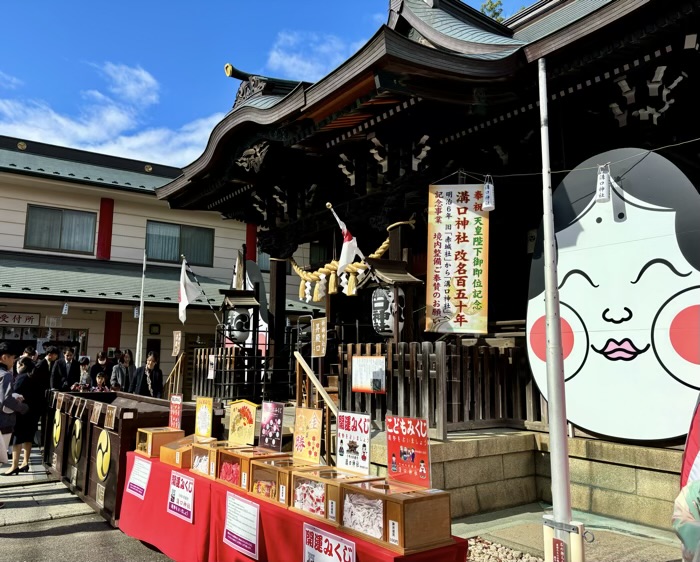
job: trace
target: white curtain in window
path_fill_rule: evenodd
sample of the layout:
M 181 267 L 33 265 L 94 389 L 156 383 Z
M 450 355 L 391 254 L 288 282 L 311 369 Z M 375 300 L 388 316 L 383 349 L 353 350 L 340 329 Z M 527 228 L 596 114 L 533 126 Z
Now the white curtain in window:
M 180 258 L 179 244 L 180 232 L 180 226 L 178 225 L 148 221 L 147 226 L 146 250 L 148 259 L 160 261 L 178 262 Z
M 61 213 L 61 209 L 54 209 L 29 206 L 27 209 L 26 232 L 26 238 L 25 245 L 30 248 L 60 249 Z
M 61 228 L 61 248 L 65 250 L 93 253 L 94 249 L 95 237 L 96 218 L 95 214 L 87 212 L 64 210 Z
M 189 263 L 193 265 L 209 266 L 213 266 L 213 246 L 214 232 L 212 229 L 187 226 L 181 226 L 181 242 L 182 252 L 186 257 Z

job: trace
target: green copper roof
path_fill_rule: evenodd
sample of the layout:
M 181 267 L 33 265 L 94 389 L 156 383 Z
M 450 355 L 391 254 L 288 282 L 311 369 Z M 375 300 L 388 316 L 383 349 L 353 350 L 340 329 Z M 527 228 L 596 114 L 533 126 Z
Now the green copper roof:
M 462 6 L 451 6 L 441 3 L 431 6 L 423 0 L 403 0 L 401 14 L 419 35 L 436 48 L 447 50 L 465 57 L 492 60 L 502 59 L 511 55 L 525 44 L 521 41 L 511 38 L 506 33 L 502 34 L 497 33 L 498 28 L 494 26 L 490 29 L 477 17 L 472 15 Z
M 7 298 L 58 299 L 70 302 L 84 302 L 139 305 L 143 265 L 137 263 L 125 263 L 59 256 L 47 253 L 35 254 L 0 252 L 0 296 Z M 177 306 L 181 267 L 155 266 L 148 264 L 144 288 L 144 305 Z M 216 310 L 224 299 L 218 289 L 229 289 L 230 283 L 198 275 L 198 279 L 212 305 Z M 307 312 L 319 308 L 318 306 L 288 299 L 286 306 L 288 311 Z M 191 306 L 197 308 L 208 307 L 204 296 L 199 296 Z
M 599 9 L 611 3 L 616 0 L 574 0 L 556 8 L 531 24 L 525 26 L 514 33 L 514 37 L 519 40 L 528 43 L 532 43 L 550 35 L 587 16 Z

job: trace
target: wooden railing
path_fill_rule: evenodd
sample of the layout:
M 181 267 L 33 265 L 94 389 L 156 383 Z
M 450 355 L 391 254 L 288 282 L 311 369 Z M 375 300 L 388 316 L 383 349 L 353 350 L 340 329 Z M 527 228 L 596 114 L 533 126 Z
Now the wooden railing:
M 353 344 L 340 349 L 341 362 L 340 401 L 342 410 L 369 413 L 376 424 L 383 430 L 385 414 L 427 418 L 431 438 L 445 440 L 449 431 L 494 427 L 510 427 L 536 429 L 546 429 L 546 410 L 529 371 L 523 349 L 519 347 L 500 349 L 495 347 L 454 345 L 443 342 L 413 342 L 397 344 Z M 363 356 L 385 355 L 387 361 L 386 394 L 352 392 L 352 356 Z
M 165 398 L 168 399 L 174 394 L 182 394 L 184 376 L 186 363 L 185 358 L 186 354 L 182 353 L 178 358 L 173 368 L 165 381 L 164 386 L 166 390 L 166 394 Z

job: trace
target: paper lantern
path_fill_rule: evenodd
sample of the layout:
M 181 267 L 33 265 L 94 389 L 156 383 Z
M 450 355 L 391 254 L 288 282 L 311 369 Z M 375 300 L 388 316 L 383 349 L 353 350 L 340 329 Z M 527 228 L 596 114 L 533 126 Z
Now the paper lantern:
M 404 310 L 405 296 L 404 291 L 400 288 L 396 289 L 398 296 L 398 306 L 394 306 L 394 288 L 376 288 L 372 295 L 372 323 L 373 327 L 378 334 L 389 337 L 394 335 L 395 314 L 399 314 L 399 332 L 402 331 L 404 323 Z
M 249 310 L 245 308 L 235 308 L 227 312 L 227 323 L 226 334 L 229 339 L 236 343 L 243 344 L 249 337 L 251 316 Z

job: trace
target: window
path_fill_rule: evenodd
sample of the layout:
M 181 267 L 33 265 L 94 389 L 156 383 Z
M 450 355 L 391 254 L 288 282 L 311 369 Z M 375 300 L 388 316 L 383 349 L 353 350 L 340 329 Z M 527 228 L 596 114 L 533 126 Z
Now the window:
M 261 272 L 270 272 L 270 255 L 262 251 L 258 250 L 257 257 L 257 263 L 259 267 Z M 288 261 L 286 261 L 286 273 L 287 275 L 291 274 L 291 263 Z
M 318 242 L 311 242 L 309 248 L 310 255 L 309 260 L 310 265 L 325 265 L 327 262 L 327 253 L 326 246 Z
M 151 221 L 147 221 L 146 246 L 147 260 L 178 263 L 181 255 L 185 255 L 189 264 L 209 267 L 213 265 L 214 229 L 204 228 Z
M 25 235 L 25 248 L 85 253 L 93 254 L 94 250 L 96 227 L 96 213 L 28 205 Z

